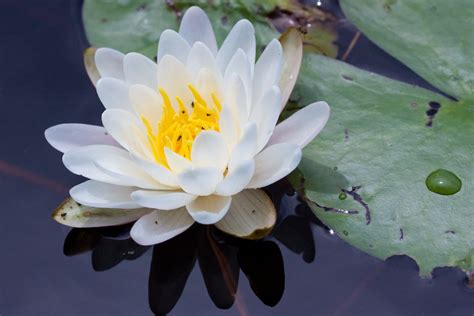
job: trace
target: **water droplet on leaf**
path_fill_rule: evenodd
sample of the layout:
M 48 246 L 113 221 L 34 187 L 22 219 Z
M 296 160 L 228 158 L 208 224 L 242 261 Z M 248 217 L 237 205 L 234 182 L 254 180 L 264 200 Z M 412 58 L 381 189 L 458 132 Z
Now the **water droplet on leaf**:
M 460 191 L 461 187 L 462 187 L 462 183 L 458 176 L 451 172 L 447 170 L 443 169 L 439 169 L 434 171 L 428 175 L 425 182 L 428 189 L 433 192 L 438 194 L 445 195 L 452 195 Z
M 338 197 L 340 200 L 345 200 L 347 198 L 347 194 L 345 192 L 341 192 Z
M 343 233 L 345 236 L 348 236 L 348 232 L 344 230 Z

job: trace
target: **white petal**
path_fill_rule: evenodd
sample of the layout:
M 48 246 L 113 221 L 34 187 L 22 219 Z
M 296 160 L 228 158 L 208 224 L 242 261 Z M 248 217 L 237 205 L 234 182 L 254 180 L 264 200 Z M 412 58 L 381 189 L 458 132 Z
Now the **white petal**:
M 230 61 L 225 71 L 224 79 L 224 83 L 226 87 L 232 84 L 233 77 L 236 75 L 239 76 L 242 81 L 243 85 L 245 89 L 245 95 L 246 99 L 245 104 L 247 107 L 247 114 L 250 110 L 250 107 L 252 95 L 252 70 L 253 65 L 251 65 L 247 57 L 242 49 L 238 49 Z
M 103 104 L 106 109 L 119 109 L 131 112 L 133 111 L 129 99 L 128 85 L 124 82 L 114 78 L 101 78 L 97 83 L 97 91 L 99 98 Z
M 148 161 L 141 159 L 138 157 L 132 156 L 135 160 L 141 167 L 145 171 L 157 181 L 165 185 L 173 188 L 178 187 L 178 184 L 176 176 L 172 171 L 161 165 L 155 162 Z
M 281 111 L 285 107 L 297 80 L 303 56 L 303 42 L 304 36 L 297 28 L 290 28 L 279 38 L 283 47 L 283 57 L 281 75 L 279 84 L 282 94 Z
M 274 204 L 268 196 L 263 190 L 253 190 L 245 190 L 234 196 L 232 202 L 230 209 L 224 218 L 216 224 L 217 228 L 231 235 L 247 239 L 261 239 L 269 233 L 275 224 L 277 216 Z
M 132 199 L 138 204 L 145 207 L 157 209 L 162 210 L 173 210 L 184 206 L 196 198 L 196 196 L 180 191 L 148 191 L 140 190 L 132 193 Z
M 136 209 L 122 209 L 100 208 L 96 208 L 77 204 L 73 199 L 68 198 L 55 210 L 52 216 L 54 220 L 61 224 L 71 227 L 83 228 L 90 227 L 102 227 L 120 225 L 133 222 L 152 211 L 151 209 L 142 208 Z
M 231 196 L 238 193 L 244 189 L 248 184 L 252 178 L 255 168 L 255 163 L 253 159 L 251 160 L 245 161 L 233 168 L 229 168 L 229 171 L 222 182 L 219 183 L 216 189 L 216 193 L 220 195 L 227 196 Z
M 170 168 L 174 173 L 178 173 L 191 168 L 192 165 L 190 161 L 182 156 L 176 153 L 167 147 L 165 147 L 164 150 L 166 159 L 168 164 Z
M 302 154 L 299 146 L 294 144 L 282 143 L 268 147 L 256 156 L 255 160 L 256 164 L 254 176 L 246 188 L 259 188 L 267 186 L 281 179 L 287 175 L 297 167 L 301 159 Z
M 258 103 L 253 106 L 250 116 L 249 121 L 257 123 L 258 135 L 257 152 L 264 148 L 272 134 L 279 117 L 280 111 L 281 96 L 279 88 L 277 86 L 273 86 L 260 100 Z
M 98 70 L 100 74 L 103 78 L 109 77 L 118 79 L 123 81 L 125 79 L 123 69 L 123 64 L 124 54 L 116 50 L 108 48 L 98 48 L 95 54 L 95 63 Z
M 163 31 L 160 37 L 158 48 L 157 59 L 159 63 L 165 55 L 169 55 L 173 56 L 183 63 L 185 63 L 190 50 L 190 46 L 184 38 L 179 34 L 173 30 L 168 29 Z
M 291 143 L 299 145 L 301 148 L 305 147 L 308 143 L 318 135 L 328 121 L 330 113 L 330 109 L 327 103 L 323 101 L 320 101 L 307 106 L 298 111 L 276 126 L 270 139 L 267 146 L 280 143 Z
M 226 87 L 226 100 L 225 104 L 230 106 L 233 112 L 233 115 L 237 118 L 240 129 L 248 122 L 249 116 L 249 99 L 247 96 L 247 90 L 244 85 L 243 81 L 239 75 L 234 73 L 225 85 Z
M 78 203 L 93 207 L 104 208 L 115 208 L 130 209 L 139 208 L 139 205 L 132 201 L 131 194 L 135 189 L 132 187 L 118 186 L 104 183 L 92 180 L 89 180 L 73 187 L 70 191 L 71 197 Z
M 130 53 L 125 56 L 124 61 L 124 72 L 127 83 L 132 84 L 139 84 L 144 85 L 152 89 L 156 89 L 157 85 L 157 65 L 151 60 L 147 57 L 143 55 L 136 53 Z
M 97 83 L 97 82 L 101 77 L 101 76 L 98 69 L 96 65 L 95 57 L 96 51 L 97 53 L 97 48 L 93 47 L 89 47 L 87 48 L 86 48 L 83 54 L 83 60 L 85 69 L 87 74 L 88 74 L 89 78 L 94 86 L 95 87 Z
M 170 188 L 157 182 L 149 175 L 145 172 L 136 164 L 131 159 L 115 155 L 104 155 L 104 157 L 94 160 L 94 163 L 98 169 L 113 178 L 117 179 L 122 183 L 116 183 L 130 186 L 134 186 L 147 189 L 152 189 L 169 190 Z
M 243 133 L 241 138 L 233 149 L 231 153 L 228 165 L 230 169 L 235 168 L 243 162 L 254 158 L 254 157 L 257 152 L 257 128 L 255 123 L 248 123 L 244 128 Z
M 107 157 L 116 156 L 126 159 L 130 154 L 121 148 L 107 145 L 91 145 L 66 152 L 63 156 L 62 160 L 66 168 L 75 174 L 83 176 L 87 178 L 112 184 L 121 185 L 128 185 L 128 183 L 122 181 L 122 179 L 114 177 L 104 172 L 97 167 L 94 162 Z
M 132 239 L 139 244 L 146 246 L 160 243 L 170 239 L 178 235 L 191 227 L 194 222 L 194 220 L 190 217 L 185 208 L 182 208 L 171 212 L 167 211 L 160 211 L 158 210 L 142 217 L 135 223 L 130 232 Z
M 198 134 L 194 141 L 191 152 L 191 160 L 194 166 L 201 167 L 213 167 L 223 173 L 228 163 L 229 156 L 228 149 L 223 137 L 217 131 L 206 130 L 208 131 L 203 131 Z
M 175 109 L 178 109 L 177 103 L 175 99 L 176 96 L 180 97 L 186 105 L 189 105 L 193 99 L 188 86 L 191 82 L 191 77 L 184 64 L 174 57 L 170 55 L 165 55 L 161 60 L 158 66 L 158 88 L 164 89 L 170 98 L 172 103 L 175 104 Z
M 216 40 L 212 26 L 205 12 L 201 9 L 199 7 L 193 6 L 186 11 L 182 19 L 179 31 L 180 35 L 187 40 L 190 45 L 192 45 L 198 41 L 203 42 L 211 51 L 215 55 L 217 52 L 217 45 Z
M 247 56 L 248 62 L 253 66 L 255 62 L 256 45 L 255 36 L 255 32 L 252 24 L 247 20 L 241 20 L 236 23 L 224 41 L 217 55 L 217 62 L 218 66 L 223 74 L 229 62 L 235 53 L 239 48 L 243 49 L 243 50 Z
M 213 224 L 221 220 L 226 214 L 230 207 L 232 199 L 231 197 L 222 196 L 214 195 L 209 195 L 211 196 L 199 197 L 185 206 L 193 219 L 197 222 L 203 224 Z
M 214 73 L 219 73 L 216 62 L 215 57 L 207 46 L 201 42 L 195 42 L 192 47 L 187 58 L 186 65 L 188 71 L 192 74 L 196 74 L 203 68 L 209 69 Z
M 212 97 L 213 93 L 222 103 L 222 97 L 221 99 L 222 94 L 223 80 L 220 74 L 208 68 L 201 68 L 197 75 L 195 79 L 195 87 L 199 92 L 202 97 L 205 101 L 208 106 L 212 108 L 214 104 Z
M 163 190 L 170 189 L 169 187 L 159 183 L 146 173 L 137 165 L 131 159 L 128 152 L 121 148 L 105 145 L 91 145 L 69 151 L 63 155 L 63 163 L 70 171 L 76 174 L 81 175 L 87 178 L 115 185 L 130 186 L 134 186 L 151 189 L 161 189 Z
M 125 111 L 115 109 L 117 110 L 106 110 L 102 115 L 102 121 L 104 126 L 111 136 L 123 147 L 137 156 L 151 160 L 153 156 L 143 129 L 142 123 L 138 121 L 137 117 L 130 113 Z
M 221 113 L 220 111 L 219 122 L 220 132 L 222 136 L 227 144 L 229 149 L 233 148 L 238 139 L 239 132 L 240 132 L 239 122 L 238 118 L 234 114 L 230 106 L 226 104 L 223 104 Z
M 148 119 L 150 123 L 154 126 L 160 121 L 162 114 L 163 109 L 161 97 L 152 89 L 146 86 L 142 85 L 135 84 L 130 86 L 129 93 L 129 97 L 132 105 L 136 113 L 139 117 L 143 116 Z
M 206 196 L 212 194 L 215 190 L 218 183 L 222 180 L 223 176 L 222 172 L 216 168 L 210 167 L 202 167 L 200 168 L 196 168 L 188 169 L 182 172 L 178 176 L 178 181 L 181 187 L 185 192 L 196 195 L 202 196 Z
M 259 101 L 262 96 L 274 85 L 278 84 L 281 75 L 282 59 L 283 53 L 281 44 L 278 40 L 274 39 L 267 46 L 259 58 L 256 64 L 253 78 L 252 99 L 252 105 Z
M 70 123 L 72 124 L 61 124 L 48 128 L 45 132 L 46 139 L 50 145 L 59 151 L 64 153 L 64 152 L 89 145 L 100 144 L 115 146 L 119 146 L 117 142 L 109 135 L 105 128 L 101 126 L 88 125 L 86 124 Z

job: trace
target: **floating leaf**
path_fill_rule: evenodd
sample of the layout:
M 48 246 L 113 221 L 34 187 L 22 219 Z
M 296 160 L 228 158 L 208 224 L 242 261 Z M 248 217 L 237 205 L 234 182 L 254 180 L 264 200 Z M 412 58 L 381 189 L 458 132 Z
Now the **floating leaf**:
M 177 22 L 176 17 L 171 9 L 166 5 L 166 1 L 142 0 L 121 1 L 93 0 L 85 0 L 83 7 L 83 19 L 89 41 L 96 47 L 107 47 L 114 48 L 123 52 L 129 52 L 133 51 L 142 53 L 150 57 L 156 57 L 156 44 L 162 31 L 167 28 L 177 28 Z
M 299 168 L 303 175 L 306 196 L 318 217 L 351 244 L 370 254 L 383 259 L 393 255 L 406 254 L 415 259 L 419 265 L 421 275 L 426 276 L 437 266 L 458 266 L 465 270 L 474 268 L 474 231 L 472 227 L 474 216 L 472 211 L 474 183 L 474 165 L 472 160 L 474 149 L 474 108 L 459 104 L 432 92 L 361 70 L 341 62 L 321 56 L 307 56 L 303 63 L 304 74 L 299 82 L 295 95 L 301 98 L 301 105 L 316 99 L 326 100 L 332 107 L 331 118 L 320 136 L 304 150 L 304 156 Z M 425 183 L 426 177 L 433 171 L 441 168 L 449 170 L 462 179 L 463 186 L 460 192 L 449 196 L 439 195 L 428 190 Z M 425 113 L 431 109 L 430 104 L 442 105 L 433 119 Z
M 205 0 L 193 1 L 178 0 L 172 1 L 138 0 L 85 0 L 83 8 L 83 20 L 87 36 L 91 44 L 96 47 L 109 47 L 114 48 L 125 53 L 134 51 L 139 52 L 151 58 L 156 57 L 156 46 L 161 32 L 168 28 L 177 30 L 180 18 L 185 10 L 190 6 L 197 5 L 206 11 L 213 25 L 218 43 L 221 43 L 232 27 L 237 21 L 243 18 L 249 19 L 253 23 L 256 30 L 257 50 L 261 51 L 267 43 L 289 27 L 305 27 L 308 35 L 305 41 L 312 49 L 330 56 L 336 56 L 337 48 L 333 43 L 336 37 L 335 25 L 327 22 L 332 19 L 328 15 L 317 8 L 302 5 L 293 0 L 269 0 L 259 1 L 223 0 L 209 1 Z
M 421 0 L 413 1 L 391 0 L 342 0 L 341 4 L 345 14 L 366 35 L 378 45 L 404 63 L 433 85 L 442 91 L 454 97 L 467 101 L 474 101 L 474 64 L 473 60 L 474 48 L 474 2 L 470 0 L 447 1 L 443 0 Z
M 118 225 L 132 222 L 145 215 L 151 212 L 151 210 L 145 208 L 126 210 L 128 209 L 114 209 L 96 208 L 80 205 L 70 198 L 68 198 L 53 212 L 52 217 L 59 223 L 67 226 L 80 228 L 87 227 L 100 227 Z
M 303 177 L 306 196 L 319 218 L 352 245 L 372 255 L 384 259 L 393 255 L 406 254 L 417 260 L 421 276 L 429 276 L 434 267 L 455 266 L 467 271 L 474 268 L 474 245 L 473 214 L 474 164 L 472 160 L 474 149 L 474 115 L 472 81 L 474 72 L 470 61 L 474 42 L 467 39 L 474 26 L 474 20 L 467 17 L 474 12 L 474 2 L 465 0 L 458 2 L 423 0 L 413 2 L 392 0 L 388 1 L 374 0 L 350 1 L 342 0 L 342 7 L 349 18 L 376 43 L 401 60 L 442 91 L 457 98 L 457 102 L 430 91 L 405 84 L 358 69 L 341 62 L 314 55 L 307 56 L 302 67 L 304 70 L 294 95 L 303 105 L 315 99 L 325 99 L 332 107 L 331 119 L 320 137 L 306 148 L 300 168 Z M 446 169 L 462 186 L 461 190 L 449 190 L 454 195 L 443 195 L 430 191 L 427 177 L 438 169 Z

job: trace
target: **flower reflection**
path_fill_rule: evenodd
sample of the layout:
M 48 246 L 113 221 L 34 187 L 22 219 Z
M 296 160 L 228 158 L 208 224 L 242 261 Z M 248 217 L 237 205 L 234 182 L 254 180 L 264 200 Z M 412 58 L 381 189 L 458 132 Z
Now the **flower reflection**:
M 270 188 L 269 192 L 280 214 L 279 220 L 272 233 L 260 240 L 246 240 L 233 237 L 222 232 L 213 227 L 196 224 L 185 232 L 165 242 L 153 246 L 153 250 L 149 276 L 149 302 L 151 310 L 158 315 L 168 314 L 177 303 L 183 291 L 188 278 L 196 263 L 198 263 L 210 298 L 218 308 L 227 309 L 236 304 L 239 309 L 239 300 L 237 291 L 240 272 L 243 272 L 256 296 L 266 305 L 275 306 L 281 300 L 285 286 L 285 275 L 283 258 L 278 242 L 297 254 L 301 254 L 305 262 L 312 262 L 315 257 L 315 245 L 311 227 L 312 223 L 319 224 L 316 218 L 306 205 L 302 203 L 286 183 L 281 181 Z M 138 245 L 128 236 L 132 224 L 105 228 L 75 228 L 70 231 L 64 242 L 64 255 L 72 256 L 91 251 L 92 264 L 94 271 L 105 271 L 114 267 L 124 260 L 135 260 L 144 254 L 150 247 Z

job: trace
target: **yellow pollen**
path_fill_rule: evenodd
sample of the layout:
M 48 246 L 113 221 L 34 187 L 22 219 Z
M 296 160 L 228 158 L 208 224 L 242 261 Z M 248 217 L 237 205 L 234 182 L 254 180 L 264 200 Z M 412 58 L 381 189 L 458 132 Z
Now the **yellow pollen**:
M 190 109 L 186 107 L 182 99 L 178 96 L 175 97 L 178 104 L 178 112 L 172 107 L 170 96 L 161 88 L 158 90 L 163 100 L 163 113 L 161 119 L 157 124 L 157 128 L 154 131 L 152 123 L 144 115 L 141 118 L 147 132 L 147 138 L 154 158 L 157 163 L 169 168 L 164 151 L 166 147 L 189 160 L 193 143 L 197 135 L 203 130 L 212 130 L 219 131 L 219 115 L 222 108 L 221 104 L 216 95 L 212 92 L 211 96 L 214 107 L 210 107 L 196 89 L 192 85 L 188 85 L 194 99 L 190 105 Z

